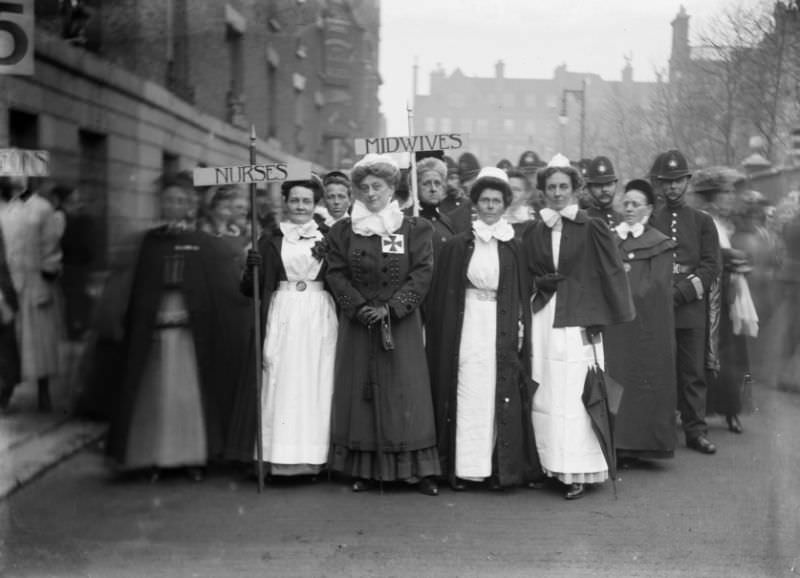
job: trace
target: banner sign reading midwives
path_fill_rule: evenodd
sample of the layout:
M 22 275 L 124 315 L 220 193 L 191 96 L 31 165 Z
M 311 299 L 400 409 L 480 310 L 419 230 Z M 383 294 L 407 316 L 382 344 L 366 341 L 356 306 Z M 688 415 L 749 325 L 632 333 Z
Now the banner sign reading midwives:
M 49 171 L 50 159 L 48 151 L 40 150 L 30 150 L 10 148 L 4 148 L 0 150 L 0 176 L 11 176 L 44 177 L 49 176 Z
M 444 134 L 420 135 L 401 137 L 389 137 L 359 138 L 355 139 L 355 154 L 362 155 L 373 153 L 379 154 L 396 153 L 412 153 L 424 151 L 445 151 L 456 150 L 466 147 L 468 135 L 460 133 L 442 133 Z
M 219 167 L 205 167 L 193 169 L 193 182 L 195 186 L 205 186 L 228 185 L 256 183 L 278 182 L 309 179 L 311 175 L 311 163 L 306 161 L 290 161 L 285 162 Z

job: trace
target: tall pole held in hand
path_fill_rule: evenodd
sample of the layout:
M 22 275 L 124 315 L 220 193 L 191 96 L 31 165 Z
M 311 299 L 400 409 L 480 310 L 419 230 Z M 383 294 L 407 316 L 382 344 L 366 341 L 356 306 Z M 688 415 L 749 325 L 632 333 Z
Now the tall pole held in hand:
M 256 447 L 258 487 L 258 492 L 263 493 L 264 478 L 263 473 L 263 440 L 262 407 L 261 403 L 262 395 L 262 349 L 260 309 L 260 272 L 257 267 L 253 273 L 253 301 L 254 335 L 256 382 L 256 408 L 257 434 Z M 256 207 L 256 185 L 253 181 L 249 186 L 251 211 L 251 246 L 253 250 L 258 250 L 258 232 L 259 226 Z M 256 139 L 255 126 L 251 124 L 250 143 L 249 149 L 250 155 L 250 165 L 256 165 Z
M 410 153 L 410 162 L 409 189 L 412 201 L 413 201 L 413 216 L 419 216 L 419 201 L 417 191 L 417 181 L 416 158 L 415 154 L 412 150 Z M 409 138 L 413 140 L 414 134 L 414 128 L 413 124 L 414 114 L 412 105 L 407 102 L 408 126 Z

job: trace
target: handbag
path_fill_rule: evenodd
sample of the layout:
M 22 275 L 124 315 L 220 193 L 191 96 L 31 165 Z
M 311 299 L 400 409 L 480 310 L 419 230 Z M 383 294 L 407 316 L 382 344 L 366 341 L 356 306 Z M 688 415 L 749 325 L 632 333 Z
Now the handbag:
M 395 345 L 393 339 L 391 327 L 390 315 L 385 315 L 387 316 L 382 319 L 381 324 L 380 332 L 381 338 L 381 343 L 384 351 L 392 351 L 395 349 Z

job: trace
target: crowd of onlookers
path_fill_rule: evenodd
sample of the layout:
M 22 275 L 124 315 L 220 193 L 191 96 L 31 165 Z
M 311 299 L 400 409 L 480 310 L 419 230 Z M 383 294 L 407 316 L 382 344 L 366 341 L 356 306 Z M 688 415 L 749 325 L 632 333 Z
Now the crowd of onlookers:
M 516 166 L 483 167 L 467 152 L 456 161 L 434 155 L 416 160 L 416 187 L 409 187 L 410 174 L 388 157 L 369 154 L 351 169 L 281 184 L 279 196 L 259 188 L 252 207 L 247 189 L 229 186 L 194 188 L 189 172 L 165 176 L 158 182 L 161 223 L 140 235 L 131 262 L 112 267 L 99 290 L 94 287 L 98 225 L 84 208 L 80 191 L 20 177 L 0 177 L 0 407 L 6 412 L 18 383 L 36 383 L 39 411 L 52 411 L 51 382 L 59 373 L 59 341 L 80 340 L 86 345 L 78 372 L 70 372 L 80 389 L 77 412 L 111 422 L 107 448 L 119 471 L 145 471 L 155 480 L 164 469 L 181 468 L 198 481 L 209 462 L 261 463 L 266 476 L 317 475 L 325 469 L 350 479 L 354 491 L 369 490 L 375 482 L 405 481 L 434 496 L 442 479 L 457 491 L 482 482 L 495 489 L 518 485 L 539 488 L 548 478 L 561 481 L 570 500 L 637 460 L 673 458 L 680 426 L 688 448 L 710 455 L 717 450 L 708 435 L 706 415 L 722 414 L 731 432 L 742 433 L 753 380 L 798 390 L 800 347 L 800 193 L 788 193 L 776 206 L 747 186 L 747 181 L 729 168 L 692 171 L 679 150 L 658 154 L 650 173 L 621 185 L 611 160 L 601 156 L 581 165 L 558 155 L 546 164 L 528 150 Z M 622 399 L 610 399 L 612 443 L 598 434 L 597 416 L 586 401 L 595 367 L 605 370 L 606 382 L 623 386 Z

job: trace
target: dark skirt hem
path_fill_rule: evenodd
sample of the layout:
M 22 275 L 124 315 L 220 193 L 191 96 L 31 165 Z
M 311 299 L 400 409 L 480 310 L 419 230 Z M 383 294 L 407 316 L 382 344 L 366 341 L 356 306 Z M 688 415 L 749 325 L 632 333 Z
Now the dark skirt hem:
M 441 475 L 437 447 L 431 447 L 413 451 L 393 452 L 382 452 L 379 460 L 375 451 L 352 450 L 344 446 L 334 444 L 331 450 L 330 470 L 355 478 L 388 481 L 414 481 L 427 477 Z
M 621 449 L 617 448 L 616 453 L 618 458 L 658 459 L 670 459 L 674 458 L 674 450 L 635 450 Z

